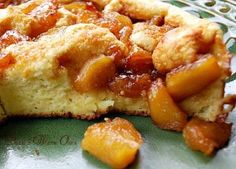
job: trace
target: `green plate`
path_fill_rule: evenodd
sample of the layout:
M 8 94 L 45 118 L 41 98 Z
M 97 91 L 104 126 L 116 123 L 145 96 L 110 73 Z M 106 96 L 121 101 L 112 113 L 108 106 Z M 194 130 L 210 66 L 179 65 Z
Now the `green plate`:
M 110 168 L 102 163 L 86 152 L 82 151 L 80 147 L 80 142 L 87 127 L 95 122 L 102 121 L 102 119 L 90 122 L 81 120 L 63 119 L 12 119 L 0 128 L 0 169 L 77 169 L 91 169 Z M 150 118 L 121 115 L 110 115 L 110 117 L 120 116 L 131 121 L 141 133 L 145 142 L 141 149 L 135 162 L 128 168 L 147 169 L 165 169 L 169 168 L 174 169 L 216 169 L 234 169 L 236 165 L 236 131 L 233 127 L 233 134 L 228 146 L 222 149 L 213 157 L 206 157 L 201 153 L 193 151 L 186 147 L 181 134 L 173 132 L 163 131 L 154 126 Z M 230 51 L 236 55 L 236 8 L 234 2 L 224 1 L 206 1 L 188 0 L 174 1 L 169 2 L 199 17 L 206 18 L 219 23 L 225 34 L 225 41 Z M 236 82 L 230 82 L 226 88 L 226 93 L 232 92 L 236 93 Z M 236 112 L 233 112 L 228 119 L 236 124 Z M 236 65 L 236 60 L 233 58 L 232 65 Z M 232 69 L 236 72 L 236 66 Z

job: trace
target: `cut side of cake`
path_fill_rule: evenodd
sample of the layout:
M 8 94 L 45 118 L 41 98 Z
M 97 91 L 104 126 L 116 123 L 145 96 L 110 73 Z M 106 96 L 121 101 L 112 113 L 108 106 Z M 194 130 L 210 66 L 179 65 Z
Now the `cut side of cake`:
M 133 115 L 150 115 L 149 100 L 148 94 L 153 83 L 161 78 L 163 82 L 177 106 L 189 116 L 196 116 L 207 121 L 215 121 L 222 112 L 224 93 L 224 79 L 230 75 L 230 56 L 223 42 L 223 35 L 218 25 L 209 21 L 197 18 L 185 12 L 178 8 L 156 0 L 98 0 L 84 1 L 62 0 L 55 1 L 45 0 L 33 0 L 16 6 L 9 6 L 0 10 L 0 97 L 5 116 L 50 117 L 69 117 L 85 119 L 94 119 L 113 110 Z M 193 91 L 183 95 L 177 98 L 170 90 L 167 79 L 170 76 L 181 81 L 172 80 L 174 87 L 179 85 L 181 89 L 189 87 L 188 91 Z M 203 80 L 202 84 L 188 84 L 200 79 Z M 212 72 L 210 78 L 201 78 L 208 75 L 206 71 Z M 0 121 L 3 116 L 0 109 Z M 192 72 L 192 76 L 188 75 Z
M 103 114 L 109 111 L 110 108 L 115 108 L 116 110 L 132 112 L 136 111 L 141 112 L 147 112 L 148 108 L 145 102 L 139 98 L 135 99 L 119 97 L 107 90 L 81 92 L 80 94 L 76 89 L 76 84 L 72 85 L 71 72 L 63 66 L 64 62 L 65 56 L 70 56 L 74 63 L 78 60 L 78 64 L 73 66 L 83 67 L 91 58 L 102 55 L 105 55 L 109 47 L 115 45 L 125 51 L 125 46 L 115 38 L 115 36 L 106 29 L 90 24 L 79 24 L 52 30 L 47 35 L 45 34 L 36 41 L 20 43 L 16 45 L 9 46 L 4 52 L 10 54 L 17 62 L 10 68 L 6 70 L 4 79 L 1 83 L 1 94 L 4 107 L 8 115 L 19 116 L 23 115 L 30 116 L 66 116 L 71 114 L 73 117 L 90 118 L 98 114 Z

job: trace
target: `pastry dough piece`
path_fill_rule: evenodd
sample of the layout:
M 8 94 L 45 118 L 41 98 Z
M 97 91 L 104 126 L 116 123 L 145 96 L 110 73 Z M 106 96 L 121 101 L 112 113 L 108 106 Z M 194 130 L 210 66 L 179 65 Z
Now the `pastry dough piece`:
M 167 32 L 171 29 L 167 27 L 159 27 L 155 25 L 148 24 L 148 23 L 141 22 L 133 25 L 133 30 L 132 34 L 130 38 L 132 43 L 150 52 L 153 52 L 157 45 L 161 40 L 165 34 Z
M 213 83 L 205 89 L 199 93 L 187 99 L 186 99 L 180 103 L 180 107 L 191 115 L 199 117 L 210 121 L 214 121 L 217 116 L 218 115 L 222 113 L 222 109 L 223 101 L 221 98 L 223 97 L 224 93 L 224 84 L 222 79 L 218 79 L 217 81 Z
M 173 69 L 186 64 L 191 63 L 197 60 L 197 53 L 200 48 L 200 45 L 205 45 L 200 41 L 202 40 L 201 35 L 201 30 L 187 27 L 180 27 L 166 33 L 162 39 L 160 43 L 159 42 L 153 54 L 153 61 L 156 68 L 156 69 L 162 73 L 167 73 L 171 71 Z
M 45 32 L 51 28 L 54 27 L 58 27 L 75 24 L 77 19 L 75 15 L 68 11 L 63 8 L 57 10 L 53 8 L 57 8 L 57 5 L 50 2 L 46 0 L 34 0 L 26 3 L 24 3 L 18 6 L 8 6 L 7 8 L 0 10 L 0 35 L 2 35 L 5 31 L 10 30 L 15 30 L 24 35 L 26 35 L 34 37 L 41 33 Z M 39 12 L 32 12 L 38 8 L 40 10 L 42 9 L 42 14 Z M 46 19 L 41 19 L 42 17 L 46 17 Z M 42 32 L 37 32 L 37 30 L 39 30 Z M 52 8 L 52 11 L 50 11 L 50 8 Z M 44 15 L 43 13 L 44 11 L 45 13 Z M 52 12 L 55 11 L 57 12 Z
M 148 20 L 152 18 L 153 16 L 158 15 L 163 17 L 167 15 L 168 9 L 170 6 L 169 4 L 165 3 L 155 0 L 115 0 L 111 0 L 109 4 L 106 6 L 105 7 L 105 11 L 119 11 L 124 14 L 129 16 L 132 18 L 143 20 Z M 100 5 L 104 5 L 105 1 L 104 2 Z
M 20 10 L 19 10 L 14 7 L 9 6 L 8 8 L 0 10 L 0 35 L 2 35 L 6 30 L 13 29 L 21 33 L 21 34 L 28 35 L 31 33 L 31 27 L 33 23 L 33 21 L 31 17 L 25 14 Z

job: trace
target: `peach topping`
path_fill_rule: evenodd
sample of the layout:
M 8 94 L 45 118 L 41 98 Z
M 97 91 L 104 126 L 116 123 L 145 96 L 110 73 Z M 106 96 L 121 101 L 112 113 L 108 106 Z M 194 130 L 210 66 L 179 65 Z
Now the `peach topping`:
M 108 84 L 109 81 L 115 76 L 116 68 L 114 62 L 113 64 L 113 59 L 110 58 L 105 56 L 100 56 L 100 57 L 90 60 L 82 69 L 80 72 L 79 76 L 77 78 L 74 83 L 75 88 L 79 91 L 84 92 L 88 92 L 93 90 L 96 89 L 106 88 Z
M 160 127 L 160 128 L 165 129 L 177 131 L 182 131 L 185 126 L 187 122 L 187 114 L 181 110 L 173 100 L 169 94 L 161 79 L 158 79 L 152 86 L 149 92 L 148 96 L 148 100 L 150 111 L 151 118 L 153 119 L 154 123 Z
M 68 4 L 64 5 L 65 8 L 70 11 L 77 15 L 78 19 L 77 20 L 78 23 L 92 23 L 105 28 L 108 28 L 117 38 L 126 43 L 128 43 L 128 38 L 132 31 L 132 22 L 128 17 L 115 12 L 112 12 L 104 14 L 98 10 L 92 2 L 75 2 Z
M 21 41 L 28 41 L 31 39 L 28 36 L 22 35 L 21 34 L 14 30 L 8 30 L 10 31 L 6 31 L 0 38 L 0 51 L 3 48 L 5 48 L 10 45 L 13 44 L 15 44 Z
M 15 44 L 21 41 L 29 41 L 30 39 L 29 37 L 25 35 L 21 35 L 21 34 L 14 30 L 7 30 L 0 38 L 0 50 L 9 46 L 13 44 Z M 14 64 L 15 62 L 15 61 L 14 57 L 10 54 L 8 54 L 0 53 L 0 74 L 2 74 L 4 70 L 10 67 L 10 65 Z
M 219 78 L 221 74 L 221 70 L 219 66 L 215 57 L 211 56 L 210 57 L 204 58 L 192 64 L 187 65 L 180 68 L 175 69 L 168 73 L 166 78 L 167 88 L 172 97 L 177 101 L 185 98 L 199 92 L 204 88 Z M 203 74 L 207 73 L 207 75 Z M 188 85 L 186 88 L 186 84 Z
M 132 163 L 135 158 L 135 156 L 142 144 L 143 140 L 140 134 L 129 121 L 121 118 L 116 118 L 111 121 L 109 118 L 106 122 L 98 123 L 93 125 L 88 128 L 85 134 L 81 144 L 82 148 L 95 156 L 102 161 L 108 164 L 113 168 L 123 168 L 127 167 L 131 163 Z
M 57 11 L 58 8 L 57 5 L 52 2 L 49 1 L 44 3 L 32 10 L 29 14 L 30 15 L 35 18 L 35 22 L 32 29 L 31 36 L 34 37 L 35 37 L 44 32 L 45 32 L 51 28 L 53 28 L 55 25 L 60 16 L 58 12 Z
M 119 95 L 128 97 L 135 98 L 143 96 L 146 96 L 146 92 L 150 87 L 152 82 L 151 80 L 151 76 L 147 74 L 144 74 L 140 75 L 121 75 L 115 78 L 114 81 L 111 82 L 109 86 L 111 91 Z
M 11 66 L 11 65 L 15 63 L 15 61 L 14 57 L 10 54 L 0 54 L 0 74 L 1 76 L 4 71 L 5 70 Z
M 226 144 L 230 136 L 231 132 L 231 124 L 229 124 L 222 122 L 208 122 L 201 120 L 197 118 L 193 118 L 186 126 L 183 131 L 184 138 L 186 143 L 191 149 L 200 151 L 207 155 L 212 155 L 216 149 L 220 148 Z
M 154 66 L 152 61 L 152 57 L 150 53 L 144 50 L 139 50 L 137 51 L 131 51 L 129 55 L 126 59 L 126 63 L 124 67 L 125 70 L 128 70 L 134 73 L 134 74 L 138 74 L 149 73 L 149 74 L 154 70 Z
M 97 25 L 102 27 L 107 28 L 119 39 L 121 39 L 121 36 L 124 40 L 125 36 L 129 36 L 129 33 L 126 31 L 123 30 L 129 28 L 132 30 L 132 22 L 128 17 L 115 12 L 111 12 L 111 13 L 106 14 L 96 22 Z M 131 32 L 130 33 L 131 35 Z
M 124 59 L 125 57 L 123 52 L 118 46 L 114 45 L 113 45 L 109 47 L 106 53 L 106 55 L 111 57 L 114 58 L 114 62 L 117 67 L 118 68 L 122 68 Z

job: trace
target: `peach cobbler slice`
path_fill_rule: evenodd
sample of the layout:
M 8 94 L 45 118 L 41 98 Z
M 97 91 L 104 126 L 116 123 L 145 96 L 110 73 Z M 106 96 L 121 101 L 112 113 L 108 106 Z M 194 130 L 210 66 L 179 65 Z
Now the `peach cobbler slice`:
M 188 145 L 192 148 L 210 155 L 216 149 L 224 145 L 229 138 L 229 134 L 225 134 L 220 140 L 217 136 L 217 128 L 223 133 L 229 131 L 231 126 L 224 121 L 219 124 L 216 119 L 223 114 L 224 84 L 224 79 L 230 75 L 230 55 L 226 49 L 221 31 L 217 24 L 206 20 L 197 18 L 179 9 L 168 4 L 152 0 L 92 0 L 88 1 L 78 0 L 32 0 L 15 6 L 4 6 L 0 10 L 0 70 L 1 74 L 0 85 L 0 97 L 6 116 L 62 116 L 86 119 L 93 119 L 112 111 L 124 112 L 129 114 L 150 116 L 158 127 L 179 132 L 184 131 L 184 136 Z M 206 147 L 194 139 L 208 139 L 211 147 Z M 100 149 L 93 148 L 91 152 L 95 149 L 95 153 L 102 153 Z M 191 131 L 196 131 L 197 136 Z M 106 157 L 102 160 L 107 162 Z

